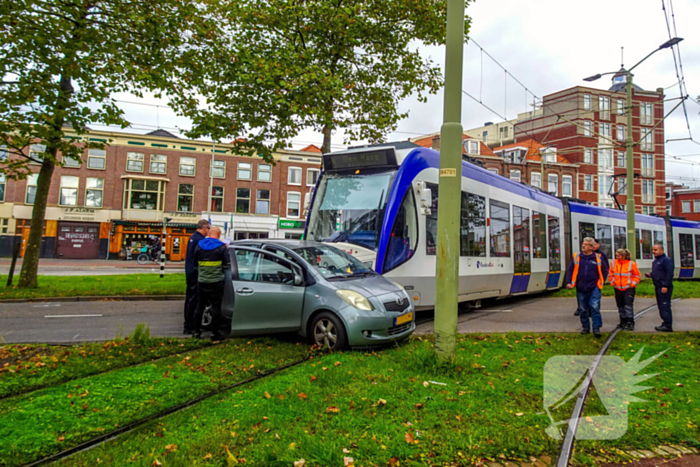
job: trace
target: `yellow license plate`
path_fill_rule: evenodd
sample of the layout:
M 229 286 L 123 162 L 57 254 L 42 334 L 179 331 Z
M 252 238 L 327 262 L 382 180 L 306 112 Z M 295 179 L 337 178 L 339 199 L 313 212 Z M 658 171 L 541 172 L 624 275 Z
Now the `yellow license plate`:
M 395 320 L 395 325 L 400 325 L 409 322 L 413 320 L 413 312 L 412 312 L 396 317 Z

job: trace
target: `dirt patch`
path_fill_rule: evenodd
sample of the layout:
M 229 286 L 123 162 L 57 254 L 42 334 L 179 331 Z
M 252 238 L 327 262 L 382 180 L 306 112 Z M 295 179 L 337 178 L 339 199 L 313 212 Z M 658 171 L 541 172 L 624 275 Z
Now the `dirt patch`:
M 41 345 L 9 345 L 5 346 L 0 346 L 0 369 L 25 363 L 40 362 L 42 358 L 50 356 L 55 353 L 50 347 Z
M 685 455 L 685 456 L 673 458 L 648 458 L 640 459 L 630 463 L 617 463 L 605 464 L 604 467 L 682 467 L 700 467 L 700 455 Z

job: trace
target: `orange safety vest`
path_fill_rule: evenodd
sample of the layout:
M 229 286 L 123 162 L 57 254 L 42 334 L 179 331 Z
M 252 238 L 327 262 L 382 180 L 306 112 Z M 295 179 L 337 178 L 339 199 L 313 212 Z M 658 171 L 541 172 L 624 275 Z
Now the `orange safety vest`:
M 596 257 L 596 261 L 598 268 L 599 275 L 599 279 L 597 283 L 598 288 L 602 290 L 604 282 L 604 277 L 602 271 L 602 266 L 601 255 L 597 253 L 594 253 Z M 573 258 L 574 262 L 574 268 L 572 276 L 571 284 L 575 287 L 578 273 L 579 269 L 579 259 L 580 253 L 575 253 Z
M 618 261 L 614 260 L 611 263 L 609 272 L 610 278 L 610 284 L 615 288 L 619 290 L 626 290 L 631 287 L 634 288 L 640 282 L 641 278 L 636 262 L 629 260 Z

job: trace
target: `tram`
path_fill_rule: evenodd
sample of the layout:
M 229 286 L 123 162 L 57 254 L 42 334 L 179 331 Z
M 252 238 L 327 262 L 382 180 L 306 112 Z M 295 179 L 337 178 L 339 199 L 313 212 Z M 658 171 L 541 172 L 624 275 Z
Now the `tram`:
M 324 154 L 323 170 L 310 203 L 304 238 L 331 243 L 356 257 L 407 290 L 417 309 L 433 309 L 435 302 L 435 284 L 439 165 L 439 152 L 426 148 L 397 149 L 391 145 Z M 463 160 L 461 175 L 461 192 L 459 262 L 459 302 L 474 302 L 482 299 L 531 294 L 562 287 L 567 265 L 585 237 L 590 236 L 600 240 L 602 250 L 611 258 L 615 249 L 626 247 L 626 214 L 622 211 L 592 206 L 577 201 L 558 198 L 491 172 Z M 637 260 L 641 273 L 650 271 L 652 260 L 651 248 L 654 242 L 675 245 L 674 258 L 676 265 L 685 264 L 676 273 L 682 277 L 700 277 L 700 256 L 693 256 L 693 270 L 688 261 L 688 253 L 700 255 L 700 224 L 637 214 L 636 221 L 638 248 Z M 667 242 L 683 231 L 681 252 L 678 242 Z

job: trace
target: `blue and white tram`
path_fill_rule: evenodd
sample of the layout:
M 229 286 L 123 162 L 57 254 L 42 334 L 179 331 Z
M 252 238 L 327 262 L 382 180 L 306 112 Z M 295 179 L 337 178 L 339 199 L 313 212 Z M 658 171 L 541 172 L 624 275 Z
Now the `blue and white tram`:
M 669 234 L 671 239 L 670 243 L 671 247 L 667 253 L 674 261 L 675 267 L 674 276 L 683 279 L 700 278 L 700 223 L 695 221 L 690 221 L 671 218 L 667 220 Z

